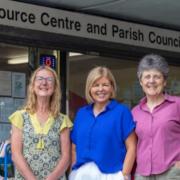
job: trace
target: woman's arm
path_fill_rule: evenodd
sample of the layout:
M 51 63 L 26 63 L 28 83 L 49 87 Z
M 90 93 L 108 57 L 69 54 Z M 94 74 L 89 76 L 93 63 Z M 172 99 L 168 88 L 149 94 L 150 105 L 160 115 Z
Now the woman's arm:
M 124 162 L 123 167 L 123 168 L 122 172 L 125 177 L 125 180 L 128 179 L 127 176 L 130 175 L 131 172 L 135 161 L 136 153 L 136 148 L 137 140 L 136 136 L 134 132 L 132 132 L 128 137 L 125 142 L 127 151 Z
M 36 180 L 36 178 L 33 174 L 24 157 L 22 152 L 23 148 L 22 139 L 22 130 L 21 130 L 13 125 L 12 126 L 11 143 L 12 155 L 12 159 L 15 165 L 15 166 L 21 175 L 27 180 Z
M 47 180 L 55 180 L 57 179 L 64 174 L 70 164 L 70 153 L 71 149 L 70 144 L 70 132 L 69 128 L 66 128 L 62 130 L 60 136 L 61 148 L 60 146 L 62 154 L 62 155 L 57 165 L 53 171 L 54 172 L 50 173 L 46 179 Z

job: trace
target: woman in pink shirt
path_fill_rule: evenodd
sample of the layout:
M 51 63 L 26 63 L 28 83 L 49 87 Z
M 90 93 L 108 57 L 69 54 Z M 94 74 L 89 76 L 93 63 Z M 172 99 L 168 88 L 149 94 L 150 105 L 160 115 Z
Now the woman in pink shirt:
M 166 85 L 169 69 L 168 65 L 164 58 L 158 55 L 152 54 L 143 57 L 139 64 L 137 73 L 139 80 L 141 86 L 145 94 L 145 96 L 136 107 L 134 107 L 132 111 L 136 124 L 136 133 L 138 137 L 137 154 L 137 166 L 136 171 L 135 180 L 180 180 L 180 97 L 175 96 L 171 96 L 163 92 Z

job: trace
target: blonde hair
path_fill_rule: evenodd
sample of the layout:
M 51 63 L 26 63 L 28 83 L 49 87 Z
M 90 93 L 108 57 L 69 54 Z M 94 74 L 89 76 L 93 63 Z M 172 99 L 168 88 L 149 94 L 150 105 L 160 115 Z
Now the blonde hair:
M 113 92 L 112 93 L 111 98 L 115 98 L 116 96 L 116 91 L 117 87 L 115 79 L 113 75 L 110 70 L 106 67 L 102 66 L 98 66 L 98 67 L 93 68 L 89 73 L 87 77 L 86 84 L 85 93 L 86 99 L 88 103 L 92 103 L 94 101 L 90 93 L 90 91 L 95 81 L 99 79 L 100 78 L 104 77 L 108 78 L 113 88 Z
M 36 95 L 34 91 L 34 84 L 37 72 L 38 72 L 44 69 L 49 71 L 52 72 L 52 73 L 54 77 L 54 92 L 50 98 L 49 109 L 53 117 L 57 117 L 58 116 L 60 112 L 61 102 L 61 94 L 60 83 L 57 74 L 53 69 L 48 66 L 41 66 L 35 70 L 30 79 L 30 82 L 28 86 L 27 94 L 27 98 L 26 103 L 23 108 L 24 109 L 29 112 L 31 113 L 35 113 L 36 111 L 37 99 Z

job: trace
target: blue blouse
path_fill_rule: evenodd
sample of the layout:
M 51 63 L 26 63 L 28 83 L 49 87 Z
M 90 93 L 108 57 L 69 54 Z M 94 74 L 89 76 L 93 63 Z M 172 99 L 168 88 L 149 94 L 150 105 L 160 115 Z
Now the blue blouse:
M 125 157 L 126 153 L 125 140 L 131 133 L 134 130 L 135 126 L 130 110 L 125 106 L 119 103 L 115 100 L 111 100 L 111 102 L 107 105 L 105 110 L 95 117 L 93 113 L 93 104 L 88 105 L 80 108 L 76 115 L 73 128 L 71 134 L 71 138 L 72 142 L 76 145 L 76 162 L 72 169 L 77 169 L 82 165 L 88 162 L 94 162 L 99 168 L 103 173 L 114 173 L 122 170 Z

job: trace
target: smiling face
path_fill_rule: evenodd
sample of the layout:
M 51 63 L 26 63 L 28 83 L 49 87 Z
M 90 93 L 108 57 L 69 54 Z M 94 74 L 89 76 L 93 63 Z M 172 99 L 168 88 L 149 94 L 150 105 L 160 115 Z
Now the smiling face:
M 141 78 L 140 79 L 140 83 L 144 92 L 147 95 L 145 96 L 152 97 L 156 97 L 162 94 L 166 85 L 166 81 L 162 73 L 159 71 L 155 69 L 150 69 L 152 70 L 145 70 L 142 74 Z
M 102 78 L 97 79 L 93 84 L 90 90 L 90 93 L 92 98 L 96 104 L 100 104 L 104 105 L 108 102 L 112 95 L 113 89 L 113 88 L 109 79 L 105 77 L 100 77 Z
M 54 77 L 52 72 L 46 69 L 41 69 L 43 70 L 39 70 L 36 74 L 36 76 L 34 82 L 34 91 L 37 97 L 49 97 L 53 94 L 54 90 L 54 84 L 55 82 Z

